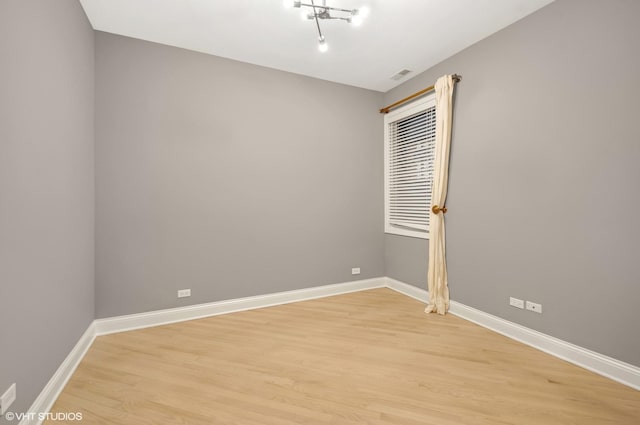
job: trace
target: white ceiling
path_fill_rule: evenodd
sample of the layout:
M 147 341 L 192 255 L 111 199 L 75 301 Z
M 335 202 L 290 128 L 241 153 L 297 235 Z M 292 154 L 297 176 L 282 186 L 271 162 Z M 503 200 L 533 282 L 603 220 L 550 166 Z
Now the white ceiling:
M 317 48 L 317 31 L 313 21 L 302 21 L 299 9 L 286 9 L 282 0 L 80 0 L 94 29 L 192 50 L 340 83 L 384 92 L 549 3 L 554 0 L 327 0 L 329 6 L 351 9 L 367 5 L 371 11 L 361 26 L 354 27 L 343 21 L 321 21 L 321 27 L 329 45 L 329 52 L 321 53 Z M 400 81 L 390 80 L 391 76 L 404 68 L 414 71 Z

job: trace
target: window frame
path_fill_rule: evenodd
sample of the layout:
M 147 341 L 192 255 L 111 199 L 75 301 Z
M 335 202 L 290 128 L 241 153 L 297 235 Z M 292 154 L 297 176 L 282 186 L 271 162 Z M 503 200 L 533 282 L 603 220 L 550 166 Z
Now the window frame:
M 385 233 L 390 234 L 425 239 L 429 239 L 429 230 L 428 225 L 426 231 L 395 226 L 390 223 L 390 133 L 389 124 L 418 113 L 429 110 L 431 108 L 435 108 L 435 92 L 430 94 L 387 113 L 384 117 L 384 207 Z M 430 214 L 431 202 L 427 206 L 427 214 Z M 435 160 L 435 152 L 431 160 Z

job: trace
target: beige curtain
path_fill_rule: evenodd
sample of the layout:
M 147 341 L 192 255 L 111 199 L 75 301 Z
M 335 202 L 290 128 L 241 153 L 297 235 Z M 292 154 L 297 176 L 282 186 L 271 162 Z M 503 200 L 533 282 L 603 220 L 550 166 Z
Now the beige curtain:
M 444 315 L 449 310 L 449 293 L 446 261 L 444 212 L 438 209 L 444 208 L 447 194 L 449 160 L 450 152 L 452 120 L 452 110 L 454 83 L 452 75 L 445 75 L 437 80 L 435 85 L 436 111 L 436 126 L 434 172 L 432 202 L 433 207 L 430 213 L 429 232 L 428 290 L 429 294 L 429 302 L 424 312 L 429 313 L 433 312 Z

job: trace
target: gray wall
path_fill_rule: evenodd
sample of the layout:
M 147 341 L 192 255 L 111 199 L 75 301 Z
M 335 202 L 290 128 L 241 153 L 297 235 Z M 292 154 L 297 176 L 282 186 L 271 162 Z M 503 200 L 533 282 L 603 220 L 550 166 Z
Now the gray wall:
M 452 299 L 521 324 L 636 365 L 640 365 L 640 344 L 637 337 L 640 320 L 637 304 L 640 299 L 640 227 L 637 220 L 640 207 L 640 85 L 638 81 L 640 74 L 640 2 L 628 0 L 606 1 L 559 0 L 549 6 L 469 48 L 384 95 L 386 104 L 433 83 L 437 77 L 446 73 L 459 73 L 464 77 L 457 89 L 447 221 L 448 264 Z M 426 286 L 426 241 L 386 235 L 386 274 L 422 287 Z M 509 295 L 543 304 L 543 315 L 508 307 Z
M 93 32 L 77 0 L 1 0 L 0 5 L 0 324 L 0 394 L 14 382 L 18 384 L 18 398 L 10 411 L 23 411 L 28 408 L 94 318 L 94 53 Z
M 115 35 L 96 32 L 96 167 L 97 195 L 96 308 L 97 318 L 316 286 L 384 275 L 382 144 L 382 119 L 377 110 L 382 102 L 382 94 Z M 176 299 L 177 289 L 191 288 L 192 298 Z M 362 267 L 361 276 L 351 276 L 351 267 Z

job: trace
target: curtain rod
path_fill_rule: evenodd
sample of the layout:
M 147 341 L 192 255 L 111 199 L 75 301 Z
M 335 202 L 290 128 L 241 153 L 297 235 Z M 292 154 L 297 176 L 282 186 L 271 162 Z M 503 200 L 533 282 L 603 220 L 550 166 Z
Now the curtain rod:
M 392 109 L 409 101 L 413 99 L 429 92 L 433 91 L 436 86 L 432 85 L 411 95 L 392 104 L 380 109 L 379 112 L 384 114 L 388 113 Z M 453 74 L 453 82 L 459 82 L 461 79 L 461 75 Z

